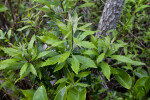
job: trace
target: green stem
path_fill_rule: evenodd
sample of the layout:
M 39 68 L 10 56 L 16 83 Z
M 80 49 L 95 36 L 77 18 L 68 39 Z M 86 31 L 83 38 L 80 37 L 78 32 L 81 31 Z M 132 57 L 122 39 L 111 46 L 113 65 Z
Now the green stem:
M 67 67 L 67 70 L 69 74 L 71 77 L 73 84 L 74 82 L 74 80 L 69 69 Z

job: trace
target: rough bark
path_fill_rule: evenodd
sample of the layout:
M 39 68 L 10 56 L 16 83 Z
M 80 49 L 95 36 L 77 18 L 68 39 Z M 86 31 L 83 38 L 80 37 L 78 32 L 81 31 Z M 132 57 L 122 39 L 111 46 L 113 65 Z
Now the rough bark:
M 107 0 L 107 1 L 104 8 L 100 21 L 98 26 L 98 30 L 101 30 L 101 32 L 97 32 L 96 35 L 96 37 L 103 34 L 105 36 L 109 34 L 106 34 L 106 32 L 112 29 L 115 29 L 117 24 L 119 20 L 120 15 L 122 10 L 123 5 L 125 0 Z
M 97 32 L 95 36 L 96 37 L 101 36 L 99 35 L 103 35 L 106 36 L 110 34 L 110 35 L 112 34 L 108 33 L 106 35 L 106 32 L 112 29 L 115 29 L 119 20 L 119 19 L 123 6 L 125 0 L 107 0 L 105 4 L 104 8 L 100 21 L 99 20 L 98 30 L 100 30 L 100 32 Z M 108 88 L 107 83 L 104 76 L 103 76 L 102 72 L 98 72 L 100 76 L 101 79 L 105 81 L 100 84 L 102 84 L 102 88 L 105 88 L 108 93 L 109 89 L 109 86 Z

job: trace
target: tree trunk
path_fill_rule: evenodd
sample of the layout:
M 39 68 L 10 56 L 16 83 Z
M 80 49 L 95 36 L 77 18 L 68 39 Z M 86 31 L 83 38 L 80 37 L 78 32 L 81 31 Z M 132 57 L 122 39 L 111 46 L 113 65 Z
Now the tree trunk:
M 100 21 L 98 26 L 98 30 L 99 30 L 101 31 L 96 33 L 96 37 L 103 34 L 105 36 L 110 34 L 106 34 L 106 32 L 112 29 L 115 29 L 117 24 L 119 20 L 120 15 L 122 10 L 123 5 L 125 0 L 107 0 L 107 1 L 104 8 Z
M 115 29 L 119 20 L 120 15 L 122 10 L 123 5 L 125 0 L 107 0 L 105 4 L 103 12 L 98 26 L 98 30 L 100 30 L 100 32 L 97 32 L 95 36 L 96 37 L 101 36 L 99 35 L 103 35 L 106 36 L 110 34 L 112 37 L 111 33 L 107 33 L 106 35 L 106 32 L 112 29 Z M 105 88 L 108 93 L 109 89 L 109 86 L 108 88 L 107 83 L 105 79 L 105 78 L 101 72 L 99 72 L 100 78 L 105 81 L 100 84 L 102 84 L 102 88 Z

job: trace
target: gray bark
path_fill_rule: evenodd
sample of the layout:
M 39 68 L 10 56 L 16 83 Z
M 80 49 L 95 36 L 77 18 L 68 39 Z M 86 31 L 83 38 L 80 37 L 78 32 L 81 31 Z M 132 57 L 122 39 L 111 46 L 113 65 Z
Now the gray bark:
M 122 10 L 123 5 L 125 0 L 107 0 L 107 1 L 104 8 L 100 21 L 98 26 L 98 30 L 102 31 L 101 32 L 97 32 L 96 35 L 96 37 L 103 34 L 105 36 L 110 34 L 106 34 L 106 32 L 112 29 L 115 29 L 119 20 L 120 15 Z
M 96 37 L 101 36 L 99 35 L 103 35 L 106 36 L 110 34 L 111 36 L 113 36 L 109 33 L 106 34 L 106 32 L 112 29 L 115 29 L 119 20 L 119 16 L 120 17 L 123 6 L 125 0 L 107 0 L 105 4 L 103 12 L 101 18 L 99 22 L 98 29 L 96 29 L 101 31 L 99 32 L 97 32 L 95 36 Z M 108 93 L 109 90 L 109 86 L 108 88 L 107 83 L 104 76 L 103 76 L 102 72 L 99 72 L 100 78 L 105 81 L 101 83 L 103 88 L 105 88 Z

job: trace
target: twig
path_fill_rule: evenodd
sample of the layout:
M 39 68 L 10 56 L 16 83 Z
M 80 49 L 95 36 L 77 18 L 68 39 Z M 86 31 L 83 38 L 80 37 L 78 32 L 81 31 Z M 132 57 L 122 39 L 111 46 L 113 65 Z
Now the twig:
M 72 45 L 71 52 L 73 49 L 73 38 L 74 40 L 73 35 L 73 23 L 72 25 Z
M 16 32 L 17 24 L 17 18 L 15 17 L 17 17 L 15 13 L 15 9 L 14 11 L 12 4 L 12 0 L 8 0 L 9 8 L 10 6 L 11 14 L 13 19 L 13 23 L 11 27 L 12 27 L 14 32 Z
M 62 2 L 62 0 L 60 0 L 62 9 L 63 11 L 64 16 L 66 19 L 64 8 Z
M 144 45 L 135 35 L 130 32 L 129 33 L 133 36 L 137 39 L 137 40 L 143 47 L 147 49 Z
M 105 5 L 105 2 L 102 0 L 100 1 L 104 4 L 102 5 Z
M 60 0 L 62 9 L 63 10 L 64 18 L 67 19 L 65 13 L 62 0 Z M 65 22 L 67 25 L 66 19 Z
M 16 13 L 18 14 L 20 4 L 20 0 L 18 0 L 17 10 Z

